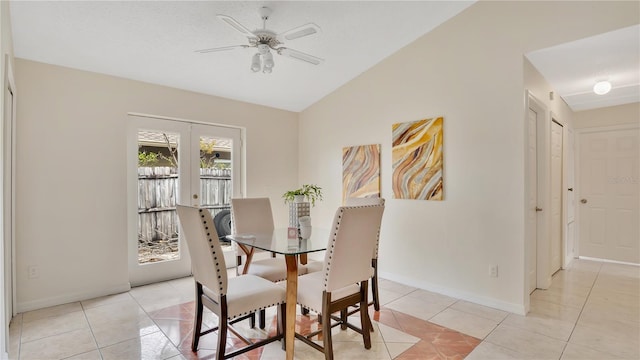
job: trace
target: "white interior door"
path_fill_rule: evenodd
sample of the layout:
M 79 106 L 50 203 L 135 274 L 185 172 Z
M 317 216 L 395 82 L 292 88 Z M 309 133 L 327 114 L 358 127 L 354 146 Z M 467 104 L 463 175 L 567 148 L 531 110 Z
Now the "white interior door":
M 640 201 L 639 188 L 639 128 L 617 129 L 590 132 L 581 132 L 579 136 L 579 241 L 579 256 L 599 258 L 632 263 L 640 263 L 639 205 Z
M 179 231 L 179 224 L 175 208 L 175 204 L 185 204 L 205 207 L 211 210 L 213 214 L 229 208 L 230 198 L 240 194 L 241 145 L 239 129 L 208 125 L 193 124 L 189 122 L 140 116 L 129 116 L 131 123 L 129 134 L 129 276 L 132 285 L 138 285 L 191 275 L 191 266 L 188 251 Z
M 562 242 L 563 228 L 562 213 L 563 207 L 562 196 L 564 192 L 563 185 L 563 126 L 552 120 L 551 127 L 551 203 L 550 209 L 551 213 L 551 231 L 550 248 L 551 252 L 550 265 L 550 273 L 553 274 L 561 268 L 562 264 Z

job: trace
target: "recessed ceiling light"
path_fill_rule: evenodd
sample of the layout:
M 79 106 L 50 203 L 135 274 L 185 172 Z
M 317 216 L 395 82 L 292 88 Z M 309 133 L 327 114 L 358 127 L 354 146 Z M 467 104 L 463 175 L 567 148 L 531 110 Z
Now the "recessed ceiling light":
M 594 85 L 593 90 L 597 95 L 602 95 L 606 94 L 611 90 L 612 86 L 610 82 L 608 81 L 599 81 Z

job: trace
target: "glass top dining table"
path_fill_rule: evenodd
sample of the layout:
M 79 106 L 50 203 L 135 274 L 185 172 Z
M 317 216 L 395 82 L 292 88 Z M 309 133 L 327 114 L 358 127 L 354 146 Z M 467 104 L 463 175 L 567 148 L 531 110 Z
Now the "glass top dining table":
M 288 228 L 276 229 L 271 233 L 242 233 L 227 235 L 226 238 L 238 244 L 247 257 L 243 274 L 246 274 L 255 249 L 264 250 L 285 256 L 287 270 L 286 285 L 286 335 L 285 339 L 286 349 L 286 360 L 293 360 L 294 354 L 295 325 L 296 317 L 297 291 L 298 265 L 298 257 L 302 264 L 306 264 L 306 254 L 326 250 L 330 229 L 314 228 L 312 230 L 311 236 L 307 239 L 296 238 L 292 239 L 288 238 Z
M 308 239 L 297 238 L 293 239 L 288 238 L 288 228 L 282 228 L 276 229 L 271 233 L 242 233 L 227 235 L 226 238 L 238 244 L 283 255 L 299 255 L 326 250 L 329 231 L 328 229 L 321 229 L 313 228 L 311 235 Z

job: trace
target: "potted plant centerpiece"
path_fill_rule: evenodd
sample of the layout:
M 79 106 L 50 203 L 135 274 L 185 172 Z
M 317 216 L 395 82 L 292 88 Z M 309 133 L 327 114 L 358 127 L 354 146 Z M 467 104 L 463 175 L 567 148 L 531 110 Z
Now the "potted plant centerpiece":
M 308 217 L 310 214 L 310 205 L 314 206 L 316 201 L 322 200 L 322 188 L 314 184 L 304 184 L 301 188 L 294 190 L 290 190 L 284 193 L 282 196 L 285 202 L 289 204 L 289 226 L 299 228 L 300 224 L 299 220 L 302 217 Z
M 294 190 L 290 190 L 284 193 L 282 196 L 286 203 L 299 203 L 304 202 L 305 198 L 314 206 L 316 201 L 323 199 L 322 194 L 322 188 L 316 185 L 312 184 L 304 184 L 301 188 Z

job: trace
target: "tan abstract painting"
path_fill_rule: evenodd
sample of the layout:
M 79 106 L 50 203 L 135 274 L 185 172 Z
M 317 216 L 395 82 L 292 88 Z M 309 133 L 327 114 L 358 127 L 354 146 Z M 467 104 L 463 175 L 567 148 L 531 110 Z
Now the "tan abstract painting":
M 394 198 L 403 199 L 436 200 L 443 200 L 443 117 L 426 119 L 413 122 L 397 123 L 392 126 L 392 152 L 393 174 L 392 182 Z
M 343 148 L 343 205 L 348 197 L 380 197 L 380 144 L 364 145 L 348 147 Z

